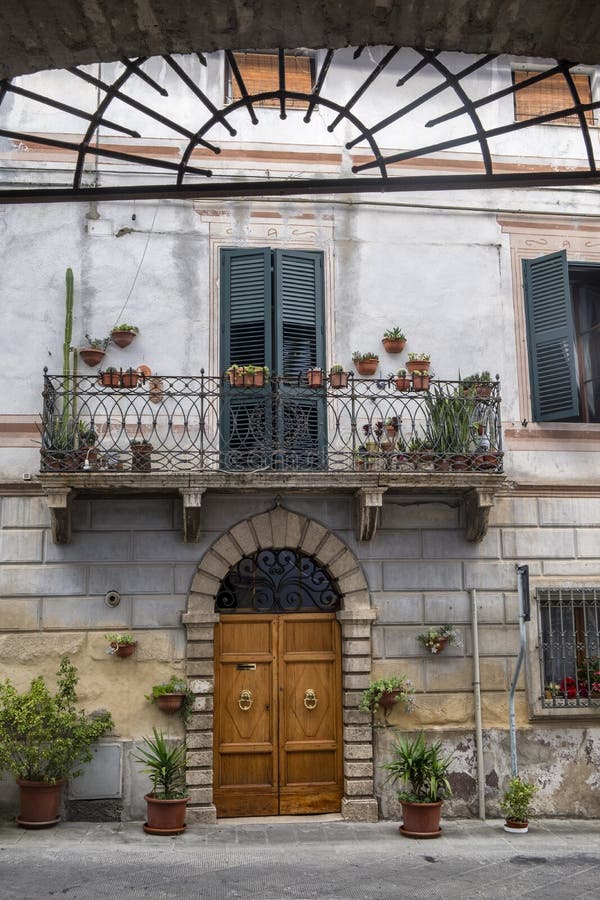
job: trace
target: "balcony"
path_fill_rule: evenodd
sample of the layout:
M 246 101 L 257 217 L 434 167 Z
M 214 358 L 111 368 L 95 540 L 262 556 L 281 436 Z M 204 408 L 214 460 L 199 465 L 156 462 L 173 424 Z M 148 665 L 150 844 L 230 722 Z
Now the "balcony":
M 382 379 L 342 378 L 340 387 L 332 376 L 323 376 L 323 384 L 311 387 L 306 380 L 272 377 L 263 386 L 258 375 L 231 383 L 228 378 L 207 375 L 146 377 L 131 371 L 65 378 L 44 373 L 40 477 L 48 493 L 64 490 L 178 490 L 184 497 L 184 508 L 190 509 L 185 496 L 197 491 L 197 506 L 205 489 L 328 488 L 358 491 L 377 508 L 385 490 L 477 492 L 495 490 L 493 485 L 503 482 L 499 380 L 480 385 L 461 382 Z

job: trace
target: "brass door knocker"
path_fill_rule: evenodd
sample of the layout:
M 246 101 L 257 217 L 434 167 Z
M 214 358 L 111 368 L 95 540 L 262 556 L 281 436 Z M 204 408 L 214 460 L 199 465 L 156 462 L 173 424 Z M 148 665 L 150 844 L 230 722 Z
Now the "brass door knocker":
M 306 708 L 310 710 L 315 709 L 318 703 L 318 700 L 315 693 L 314 689 L 306 689 L 304 697 L 304 704 Z
M 250 690 L 242 690 L 239 697 L 238 704 L 241 710 L 245 711 L 249 710 L 253 703 L 253 699 L 252 694 Z

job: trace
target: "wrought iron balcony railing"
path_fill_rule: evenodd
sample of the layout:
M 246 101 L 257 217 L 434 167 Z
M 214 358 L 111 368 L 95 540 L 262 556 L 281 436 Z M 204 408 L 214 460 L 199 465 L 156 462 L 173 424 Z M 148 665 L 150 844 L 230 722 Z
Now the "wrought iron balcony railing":
M 257 375 L 234 387 L 227 378 L 204 375 L 145 377 L 131 371 L 65 378 L 45 373 L 41 433 L 41 470 L 45 472 L 85 471 L 184 472 L 237 471 L 359 472 L 368 471 L 423 472 L 502 472 L 500 381 L 481 383 L 435 381 L 415 375 L 410 380 L 341 378 L 323 375 L 323 385 L 311 387 L 306 380 L 272 377 L 261 387 Z

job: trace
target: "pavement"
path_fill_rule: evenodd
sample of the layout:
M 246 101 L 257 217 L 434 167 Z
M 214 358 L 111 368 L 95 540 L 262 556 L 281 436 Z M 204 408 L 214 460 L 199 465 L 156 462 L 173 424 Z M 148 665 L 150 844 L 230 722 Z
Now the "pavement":
M 535 820 L 526 836 L 504 833 L 501 820 L 443 819 L 443 836 L 434 840 L 414 840 L 399 835 L 397 822 L 386 821 L 373 824 L 348 823 L 334 816 L 279 819 L 222 820 L 215 825 L 190 826 L 182 836 L 165 838 L 143 834 L 142 823 L 64 823 L 50 830 L 25 831 L 8 822 L 0 823 L 0 899 L 7 900 L 65 897 L 71 900 L 98 898 L 228 898 L 256 898 L 271 900 L 324 898 L 328 900 L 414 898 L 600 898 L 600 820 Z

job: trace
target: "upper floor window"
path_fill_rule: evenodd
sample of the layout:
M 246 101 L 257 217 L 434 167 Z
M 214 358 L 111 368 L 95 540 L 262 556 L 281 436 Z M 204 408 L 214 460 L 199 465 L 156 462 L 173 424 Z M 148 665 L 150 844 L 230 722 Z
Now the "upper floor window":
M 590 589 L 538 589 L 540 637 L 540 660 L 542 683 L 546 705 L 589 706 L 590 702 L 600 698 L 600 590 Z
M 565 250 L 549 255 L 523 261 L 524 271 L 524 285 L 533 417 L 535 421 L 600 422 L 600 265 L 568 262 Z
M 515 121 L 525 121 L 565 109 L 571 108 L 576 104 L 567 82 L 561 72 L 530 84 L 514 93 Z M 581 104 L 588 104 L 592 102 L 591 80 L 588 74 L 571 74 Z M 513 75 L 513 84 L 519 85 L 541 74 L 538 70 L 514 70 Z M 548 124 L 579 125 L 579 117 L 575 114 L 550 120 Z M 592 110 L 587 110 L 584 114 L 588 125 L 594 125 L 594 115 Z
M 250 95 L 271 92 L 280 90 L 280 75 L 279 54 L 275 52 L 234 52 L 233 57 L 236 63 L 246 91 Z M 314 72 L 314 59 L 312 55 L 298 51 L 283 53 L 285 91 L 307 94 L 312 93 Z M 233 69 L 227 65 L 227 100 L 232 101 L 241 99 L 243 95 L 240 84 Z M 305 109 L 308 105 L 307 101 L 300 99 L 286 98 L 286 109 L 294 108 Z M 274 107 L 279 106 L 279 99 L 274 97 L 255 101 L 257 106 Z

